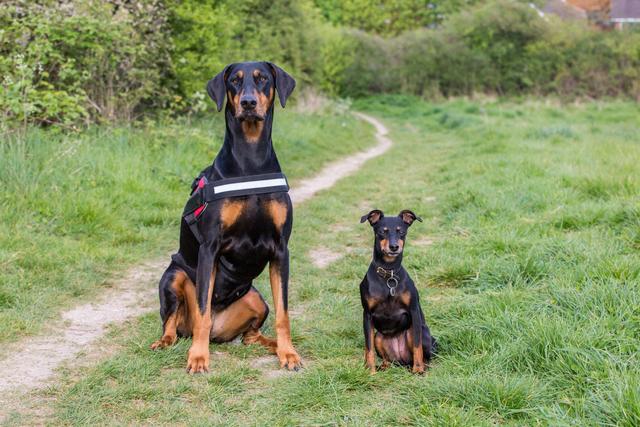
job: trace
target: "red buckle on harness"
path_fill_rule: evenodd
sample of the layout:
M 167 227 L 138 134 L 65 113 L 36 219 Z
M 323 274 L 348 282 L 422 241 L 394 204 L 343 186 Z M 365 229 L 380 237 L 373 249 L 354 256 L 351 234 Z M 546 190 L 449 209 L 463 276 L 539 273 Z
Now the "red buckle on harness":
M 194 216 L 197 217 L 203 212 L 206 206 L 206 204 L 204 204 L 197 208 L 193 213 Z
M 205 186 L 207 182 L 206 178 L 202 176 L 198 182 L 197 187 L 198 190 L 202 190 Z M 196 209 L 193 213 L 194 217 L 196 217 L 196 218 L 203 212 L 206 207 L 206 203 Z

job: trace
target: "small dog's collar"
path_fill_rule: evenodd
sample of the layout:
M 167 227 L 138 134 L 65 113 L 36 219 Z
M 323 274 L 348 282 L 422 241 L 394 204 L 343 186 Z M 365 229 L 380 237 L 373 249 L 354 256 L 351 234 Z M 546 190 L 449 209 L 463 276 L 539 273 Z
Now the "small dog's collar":
M 399 281 L 398 281 L 396 272 L 392 269 L 388 270 L 378 265 L 376 269 L 376 273 L 382 278 L 386 280 L 386 284 L 389 289 L 389 292 L 392 297 L 396 295 L 396 289 L 398 285 Z
M 393 269 L 387 270 L 380 266 L 377 266 L 376 271 L 377 274 L 384 279 L 388 279 L 393 277 L 396 275 Z

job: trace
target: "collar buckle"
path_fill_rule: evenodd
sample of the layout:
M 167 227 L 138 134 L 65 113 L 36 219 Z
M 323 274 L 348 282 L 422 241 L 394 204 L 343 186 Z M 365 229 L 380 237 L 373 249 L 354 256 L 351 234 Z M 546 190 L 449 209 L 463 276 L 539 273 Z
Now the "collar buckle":
M 389 289 L 390 296 L 395 296 L 397 292 L 396 291 L 399 282 L 395 273 L 393 269 L 387 270 L 382 267 L 378 266 L 376 269 L 376 274 L 378 274 L 381 278 L 386 279 L 386 284 Z
M 385 279 L 392 278 L 394 277 L 394 271 L 393 269 L 389 270 L 387 270 L 380 266 L 379 265 L 376 269 L 376 273 L 380 276 Z

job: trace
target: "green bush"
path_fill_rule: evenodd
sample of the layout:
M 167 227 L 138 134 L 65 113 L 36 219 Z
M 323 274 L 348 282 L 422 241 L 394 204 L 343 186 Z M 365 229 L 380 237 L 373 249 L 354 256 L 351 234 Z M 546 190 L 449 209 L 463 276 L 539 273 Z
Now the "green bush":
M 176 47 L 173 56 L 181 94 L 188 98 L 199 92 L 204 93 L 206 82 L 222 69 L 227 63 L 255 60 L 268 60 L 276 63 L 294 75 L 298 80 L 309 81 L 315 73 L 314 66 L 317 45 L 315 27 L 317 21 L 310 3 L 303 1 L 281 0 L 252 0 L 241 2 L 227 0 L 183 1 L 172 0 L 168 3 L 173 39 Z
M 556 90 L 566 96 L 600 97 L 631 96 L 640 100 L 640 33 L 612 32 L 605 36 L 601 33 L 596 31 L 582 31 L 576 28 L 571 28 L 567 33 L 565 47 L 562 51 L 562 58 L 561 65 L 554 80 Z
M 395 69 L 394 60 L 394 52 L 390 51 L 393 46 L 385 39 L 379 36 L 372 35 L 356 30 L 343 30 L 343 36 L 346 41 L 344 46 L 348 49 L 342 56 L 349 56 L 349 60 L 345 65 L 341 78 L 340 95 L 352 97 L 361 97 L 371 93 L 392 92 L 400 90 L 399 79 L 393 75 Z
M 73 125 L 88 119 L 100 120 L 131 119 L 144 106 L 165 106 L 171 68 L 168 54 L 169 40 L 166 35 L 166 20 L 162 6 L 157 0 L 119 1 L 103 2 L 95 0 L 56 1 L 48 0 L 33 2 L 9 0 L 0 10 L 0 73 L 3 77 L 0 99 L 0 111 L 6 122 Z
M 334 96 L 353 97 L 399 92 L 431 98 L 472 95 L 477 92 L 511 96 L 557 94 L 565 98 L 631 97 L 640 100 L 640 31 L 603 32 L 581 23 L 567 23 L 548 15 L 543 18 L 525 1 L 493 0 L 445 0 L 431 4 L 424 1 L 336 0 L 244 0 L 129 0 L 6 0 L 0 12 L 0 131 L 19 124 L 24 128 L 31 123 L 69 127 L 92 121 L 130 120 L 147 111 L 198 112 L 210 106 L 204 90 L 207 81 L 228 63 L 251 60 L 266 60 L 276 62 L 297 78 L 300 87 L 311 85 Z
M 527 89 L 533 85 L 529 70 L 530 58 L 527 53 L 528 46 L 541 38 L 546 29 L 546 22 L 538 16 L 534 10 L 526 5 L 507 0 L 495 0 L 471 11 L 465 11 L 451 19 L 444 31 L 451 33 L 461 40 L 471 53 L 481 53 L 484 57 L 483 77 L 478 80 L 482 89 L 502 94 L 507 93 L 516 93 Z
M 315 0 L 316 5 L 326 20 L 337 26 L 343 26 L 384 35 L 391 35 L 398 34 L 404 31 L 432 25 L 442 20 L 441 8 L 443 13 L 456 8 L 458 1 L 403 0 Z
M 341 68 L 332 64 L 334 72 L 329 78 L 334 92 L 342 96 L 355 96 L 383 92 L 402 92 L 431 98 L 444 96 L 471 95 L 477 92 L 511 96 L 526 94 L 557 94 L 565 98 L 588 97 L 631 97 L 640 100 L 640 32 L 605 32 L 589 27 L 585 23 L 569 24 L 548 16 L 543 19 L 528 4 L 504 0 L 492 0 L 453 16 L 440 27 L 433 29 L 419 29 L 386 39 L 363 32 L 343 31 L 342 36 L 347 42 L 330 41 L 332 46 L 343 46 L 339 58 L 350 56 L 339 74 L 335 71 Z
M 454 96 L 472 93 L 478 86 L 488 72 L 488 59 L 479 52 L 471 49 L 463 43 L 461 39 L 447 32 L 419 30 L 407 33 L 398 38 L 396 50 L 401 57 L 398 61 L 396 76 L 402 80 L 402 90 L 408 93 L 431 98 L 442 96 Z

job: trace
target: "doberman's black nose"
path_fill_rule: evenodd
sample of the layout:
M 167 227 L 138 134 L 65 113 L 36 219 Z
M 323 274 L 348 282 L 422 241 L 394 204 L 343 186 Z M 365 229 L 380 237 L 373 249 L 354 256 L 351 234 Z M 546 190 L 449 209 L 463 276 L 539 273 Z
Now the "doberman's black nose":
M 241 107 L 246 110 L 251 110 L 255 109 L 257 104 L 257 100 L 255 97 L 251 96 L 243 96 L 240 101 Z
M 390 245 L 389 248 L 392 252 L 397 252 L 399 250 L 399 246 L 397 245 Z

